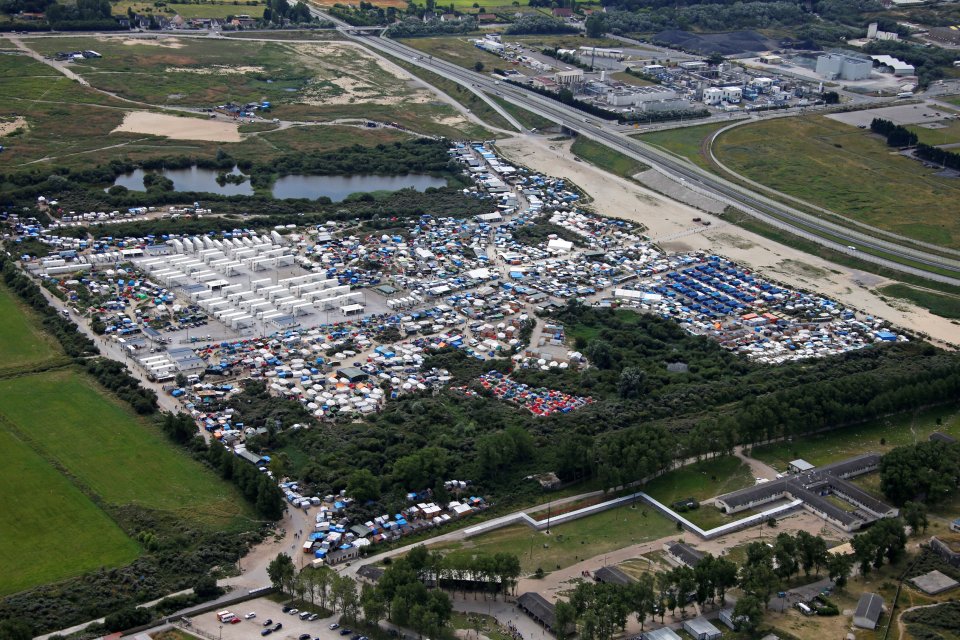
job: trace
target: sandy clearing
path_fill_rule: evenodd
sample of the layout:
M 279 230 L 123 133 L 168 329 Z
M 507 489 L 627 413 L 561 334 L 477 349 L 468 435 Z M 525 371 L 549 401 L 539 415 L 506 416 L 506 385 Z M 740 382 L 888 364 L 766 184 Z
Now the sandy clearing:
M 195 68 L 187 67 L 169 67 L 163 70 L 166 73 L 191 73 L 201 75 L 242 75 L 250 73 L 260 73 L 265 71 L 264 67 L 260 66 L 240 66 L 218 65 Z
M 126 114 L 122 123 L 112 132 L 125 132 L 149 134 L 180 140 L 199 140 L 219 142 L 241 142 L 238 123 L 183 117 L 140 111 L 134 111 Z
M 838 265 L 777 243 L 712 217 L 713 228 L 708 230 L 692 222 L 693 217 L 704 217 L 703 211 L 659 194 L 635 183 L 607 173 L 585 162 L 576 162 L 569 149 L 571 142 L 551 142 L 539 136 L 517 136 L 497 143 L 507 157 L 541 172 L 571 180 L 593 197 L 593 206 L 600 214 L 637 221 L 647 226 L 649 235 L 669 251 L 707 250 L 727 257 L 788 285 L 818 292 L 927 336 L 941 346 L 959 346 L 960 330 L 954 322 L 902 301 L 884 301 L 871 289 L 893 281 L 858 270 Z M 684 186 L 675 184 L 669 193 L 683 198 Z
M 27 122 L 25 118 L 21 116 L 17 116 L 10 120 L 0 121 L 0 137 L 6 136 L 18 130 L 18 129 L 27 127 Z
M 166 48 L 179 49 L 185 46 L 178 38 L 154 37 L 150 38 L 129 38 L 121 41 L 122 45 L 131 46 L 140 45 L 162 47 Z M 112 38 L 102 37 L 97 39 L 104 42 L 112 41 Z

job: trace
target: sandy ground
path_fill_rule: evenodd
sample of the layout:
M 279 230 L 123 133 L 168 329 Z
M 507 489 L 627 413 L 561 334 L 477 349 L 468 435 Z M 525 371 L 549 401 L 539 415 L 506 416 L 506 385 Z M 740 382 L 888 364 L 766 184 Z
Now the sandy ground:
M 27 127 L 27 122 L 25 118 L 21 116 L 17 116 L 11 120 L 0 121 L 0 137 L 6 136 L 23 127 Z
M 141 45 L 162 47 L 176 49 L 183 48 L 185 45 L 176 38 L 172 37 L 146 37 L 142 38 L 131 38 L 123 40 L 122 44 L 129 46 Z M 110 41 L 109 37 L 101 37 L 101 41 Z
M 165 73 L 191 73 L 201 75 L 242 75 L 250 73 L 260 73 L 264 72 L 264 67 L 260 66 L 241 66 L 214 65 L 200 68 L 184 67 L 169 67 L 164 70 Z
M 898 325 L 928 336 L 939 345 L 957 345 L 960 341 L 960 329 L 948 319 L 936 316 L 905 301 L 883 301 L 872 289 L 892 281 L 867 273 L 839 265 L 774 242 L 725 222 L 720 218 L 705 215 L 702 210 L 666 197 L 633 182 L 607 173 L 585 162 L 575 161 L 569 150 L 570 142 L 551 142 L 539 136 L 518 136 L 498 142 L 498 146 L 508 158 L 542 172 L 571 180 L 593 197 L 593 207 L 603 215 L 636 221 L 645 225 L 650 236 L 668 251 L 708 250 L 736 261 L 771 278 L 802 289 L 817 291 L 870 314 L 885 318 Z M 673 184 L 669 189 L 657 182 L 657 189 L 679 198 L 688 193 L 682 185 Z M 709 219 L 713 224 L 708 229 L 691 221 L 695 216 Z M 702 199 L 698 194 L 690 194 L 692 200 Z
M 127 113 L 122 123 L 112 132 L 125 132 L 149 134 L 181 140 L 202 140 L 220 142 L 241 142 L 238 123 L 225 122 L 214 120 L 175 116 L 139 111 Z

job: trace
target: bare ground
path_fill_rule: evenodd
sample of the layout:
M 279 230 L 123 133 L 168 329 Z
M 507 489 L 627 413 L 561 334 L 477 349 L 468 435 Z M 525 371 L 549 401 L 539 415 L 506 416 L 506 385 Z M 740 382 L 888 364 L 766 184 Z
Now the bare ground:
M 900 326 L 926 335 L 942 346 L 957 345 L 960 332 L 954 323 L 918 307 L 897 302 L 896 306 L 883 300 L 870 289 L 893 281 L 836 264 L 777 243 L 737 227 L 694 207 L 671 199 L 628 180 L 614 176 L 586 163 L 576 162 L 569 150 L 570 142 L 551 142 L 539 136 L 517 136 L 497 143 L 508 158 L 542 172 L 571 180 L 593 197 L 593 207 L 601 214 L 635 221 L 645 225 L 650 236 L 669 251 L 706 250 L 725 256 L 765 275 L 794 287 L 817 291 L 866 312 L 889 320 Z M 696 217 L 712 220 L 709 230 L 691 221 Z
M 232 122 L 227 122 L 210 119 L 183 117 L 139 111 L 127 112 L 121 125 L 111 132 L 124 132 L 141 133 L 167 137 L 171 139 L 186 140 L 203 140 L 219 142 L 241 142 L 238 123 Z

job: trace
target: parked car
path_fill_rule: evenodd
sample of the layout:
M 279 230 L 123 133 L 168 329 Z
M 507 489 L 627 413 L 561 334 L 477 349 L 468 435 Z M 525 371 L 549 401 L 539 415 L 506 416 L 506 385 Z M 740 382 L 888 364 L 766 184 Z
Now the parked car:
M 264 637 L 269 635 L 273 632 L 272 628 L 265 628 L 260 632 L 262 637 L 263 635 Z
M 316 613 L 312 613 L 308 618 L 307 617 L 308 621 L 315 621 L 319 619 L 320 615 Z
M 328 626 L 330 630 L 334 630 L 338 629 L 340 625 L 337 623 L 332 623 Z
M 248 620 L 256 618 L 256 613 L 254 612 L 249 612 L 243 617 Z
M 273 624 L 273 623 L 272 619 L 267 618 L 262 624 L 262 626 L 267 627 Z
M 279 631 L 283 627 L 282 623 L 276 623 L 272 628 L 274 632 Z
M 290 609 L 286 612 L 290 615 L 295 615 L 299 613 L 299 609 L 295 608 L 291 608 L 293 609 Z
M 282 612 L 284 613 L 288 613 L 291 609 L 292 607 L 288 605 L 284 605 L 282 608 Z
M 298 640 L 311 640 L 311 636 L 312 635 L 304 633 L 306 634 L 301 634 L 298 638 Z
M 300 612 L 299 616 L 301 620 L 306 620 L 310 617 L 311 613 L 308 611 L 302 611 L 304 612 Z
M 339 635 L 342 636 L 346 636 L 352 634 L 352 629 L 346 628 L 340 630 Z

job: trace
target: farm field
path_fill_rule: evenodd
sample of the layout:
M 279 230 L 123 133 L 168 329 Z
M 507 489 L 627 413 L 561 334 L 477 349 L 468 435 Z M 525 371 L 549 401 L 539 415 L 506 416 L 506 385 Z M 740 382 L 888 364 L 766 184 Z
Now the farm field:
M 608 147 L 584 137 L 580 136 L 575 141 L 571 147 L 571 152 L 575 155 L 606 171 L 622 177 L 629 178 L 636 174 L 649 169 L 646 165 Z
M 911 444 L 926 440 L 931 432 L 940 431 L 955 436 L 960 436 L 960 405 L 952 404 L 871 421 L 867 423 L 806 436 L 797 441 L 777 443 L 754 447 L 750 455 L 782 471 L 786 471 L 788 462 L 800 457 L 817 466 L 838 461 L 856 455 L 869 452 L 883 453 L 897 446 Z
M 671 151 L 690 160 L 702 168 L 711 168 L 707 158 L 701 155 L 701 146 L 706 137 L 730 123 L 723 122 L 676 128 L 649 133 L 639 134 L 632 136 L 643 142 Z
M 631 545 L 668 536 L 677 531 L 674 523 L 650 509 L 639 504 L 634 507 L 629 506 L 617 508 L 551 528 L 551 533 L 537 532 L 525 525 L 514 525 L 458 543 L 437 545 L 432 548 L 446 552 L 467 551 L 480 551 L 492 553 L 508 551 L 519 555 L 524 574 L 533 574 L 538 567 L 547 572 L 567 567 L 583 559 Z
M 121 566 L 135 559 L 139 554 L 138 545 L 126 536 L 117 524 L 55 468 L 9 431 L 0 419 L 0 448 L 7 459 L 0 470 L 0 503 L 4 515 L 0 520 L 0 562 L 4 568 L 0 575 L 0 597 L 36 585 L 68 578 L 96 568 Z M 68 552 L 60 553 L 53 551 L 68 546 Z
M 960 247 L 960 185 L 956 181 L 936 176 L 934 171 L 891 150 L 877 137 L 867 132 L 819 115 L 793 118 L 780 118 L 736 128 L 718 137 L 714 147 L 716 156 L 732 170 L 772 188 L 827 208 L 841 215 L 911 238 L 954 248 Z
M 203 525 L 228 527 L 249 514 L 247 503 L 233 488 L 168 443 L 161 433 L 115 400 L 86 376 L 72 370 L 67 370 L 0 380 L 0 415 L 39 455 L 64 469 L 78 485 L 110 505 L 132 505 L 169 512 Z
M 40 331 L 37 325 L 38 321 L 23 308 L 21 304 L 5 286 L 0 285 L 0 353 L 2 357 L 0 371 L 26 367 L 44 362 L 61 354 L 60 349 L 50 337 Z
M 246 0 L 237 4 L 225 1 L 217 2 L 206 1 L 195 3 L 169 3 L 164 6 L 157 7 L 151 2 L 132 2 L 125 0 L 113 5 L 113 15 L 118 16 L 127 15 L 129 8 L 139 14 L 162 14 L 169 18 L 175 15 L 179 15 L 186 19 L 201 18 L 224 18 L 231 16 L 246 15 L 257 19 L 262 18 L 266 3 L 261 3 L 257 0 Z

